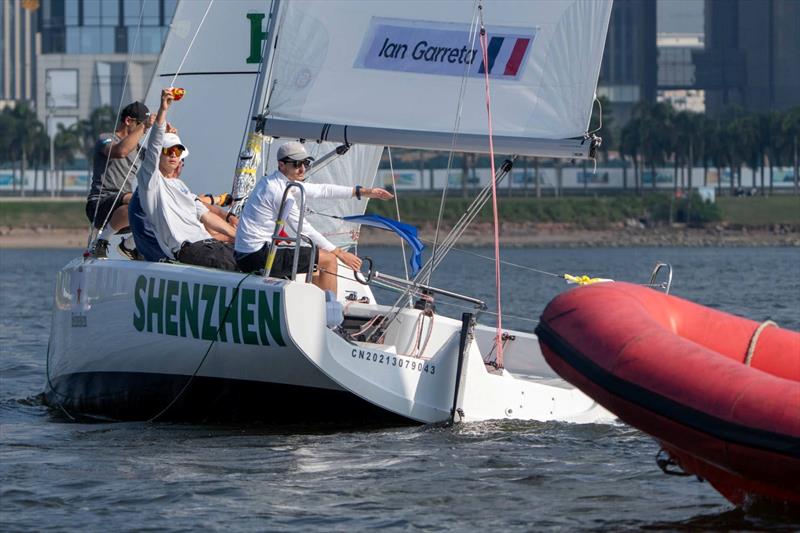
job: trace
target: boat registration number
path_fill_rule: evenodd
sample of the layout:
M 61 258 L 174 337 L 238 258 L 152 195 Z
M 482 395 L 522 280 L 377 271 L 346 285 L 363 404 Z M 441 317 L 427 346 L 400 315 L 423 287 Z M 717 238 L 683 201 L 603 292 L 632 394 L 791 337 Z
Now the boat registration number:
M 434 375 L 436 371 L 436 365 L 424 360 L 399 356 L 377 352 L 373 352 L 365 350 L 353 349 L 351 354 L 352 358 L 360 361 L 369 362 L 380 365 L 384 365 L 412 371 Z

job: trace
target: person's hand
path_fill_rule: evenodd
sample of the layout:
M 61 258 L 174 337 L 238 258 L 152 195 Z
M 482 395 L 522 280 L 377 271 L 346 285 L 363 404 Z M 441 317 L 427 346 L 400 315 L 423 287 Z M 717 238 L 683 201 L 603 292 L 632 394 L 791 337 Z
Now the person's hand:
M 149 113 L 151 114 L 148 114 L 144 122 L 143 121 L 144 127 L 144 129 L 147 130 L 152 127 L 152 126 L 155 122 L 155 118 L 156 120 L 155 114 Z
M 170 88 L 165 88 L 167 89 L 162 89 L 161 94 L 161 109 L 167 110 L 170 106 L 174 99 Z
M 228 213 L 225 219 L 229 224 L 235 228 L 237 228 L 238 224 L 239 218 L 231 213 Z
M 361 269 L 362 260 L 356 255 L 337 248 L 334 252 L 334 254 L 340 262 L 355 271 L 357 271 Z
M 172 133 L 176 134 L 178 133 L 178 129 L 174 127 L 171 123 L 167 122 L 166 127 L 166 133 Z
M 361 195 L 368 198 L 373 198 L 383 200 L 388 200 L 394 198 L 393 194 L 386 190 L 382 188 L 367 188 L 361 190 Z

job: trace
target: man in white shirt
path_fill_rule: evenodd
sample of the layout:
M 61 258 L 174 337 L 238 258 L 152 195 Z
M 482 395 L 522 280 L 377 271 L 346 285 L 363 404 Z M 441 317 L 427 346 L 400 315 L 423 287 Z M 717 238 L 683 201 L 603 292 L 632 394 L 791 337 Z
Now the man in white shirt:
M 305 178 L 305 172 L 313 160 L 300 142 L 290 142 L 281 146 L 277 151 L 278 170 L 262 178 L 252 191 L 241 214 L 237 229 L 235 244 L 235 256 L 240 269 L 246 273 L 264 269 L 269 248 L 286 186 L 291 182 L 302 182 Z M 336 294 L 338 261 L 355 271 L 361 268 L 361 260 L 356 255 L 335 247 L 304 218 L 302 230 L 318 247 L 318 257 L 313 260 L 319 267 L 313 282 L 323 290 L 330 290 Z M 392 194 L 381 188 L 352 187 L 330 184 L 304 183 L 306 198 L 346 199 L 354 196 L 387 200 L 393 198 Z M 291 275 L 295 247 L 279 247 L 269 276 L 281 278 Z M 287 224 L 296 234 L 300 212 L 293 192 L 287 197 L 285 211 Z M 298 262 L 298 272 L 307 272 L 312 266 L 310 247 L 303 247 Z
M 231 243 L 235 236 L 235 228 L 224 220 L 224 211 L 210 211 L 177 175 L 181 160 L 189 153 L 176 134 L 166 132 L 166 113 L 174 98 L 168 90 L 162 90 L 161 104 L 148 140 L 146 153 L 137 176 L 139 197 L 149 225 L 155 234 L 160 248 L 169 257 L 184 263 L 230 270 L 237 270 Z

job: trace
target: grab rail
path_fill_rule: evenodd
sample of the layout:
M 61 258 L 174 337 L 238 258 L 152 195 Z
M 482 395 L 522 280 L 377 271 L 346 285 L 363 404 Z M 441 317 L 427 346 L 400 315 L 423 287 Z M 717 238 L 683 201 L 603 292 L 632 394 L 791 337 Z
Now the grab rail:
M 315 243 L 306 235 L 302 234 L 302 229 L 305 211 L 305 190 L 301 183 L 295 182 L 290 182 L 285 189 L 280 206 L 278 215 L 274 230 L 270 242 L 270 246 L 265 265 L 265 277 L 269 277 L 277 251 L 277 241 L 283 241 L 294 242 L 294 254 L 290 280 L 295 281 L 297 272 L 302 240 L 308 241 L 311 245 L 311 260 L 306 277 L 306 283 L 312 282 L 313 266 L 313 262 L 316 257 L 317 248 Z M 280 235 L 286 225 L 284 217 L 284 212 L 289 192 L 292 187 L 300 188 L 299 213 L 297 232 L 298 237 L 284 236 Z
M 669 291 L 671 287 L 672 277 L 672 269 L 671 265 L 667 263 L 657 262 L 651 274 L 649 282 L 649 286 L 654 286 L 657 276 L 659 272 L 662 268 L 666 268 L 668 273 L 667 277 L 666 286 L 663 282 L 660 287 L 665 289 L 665 294 L 669 294 Z

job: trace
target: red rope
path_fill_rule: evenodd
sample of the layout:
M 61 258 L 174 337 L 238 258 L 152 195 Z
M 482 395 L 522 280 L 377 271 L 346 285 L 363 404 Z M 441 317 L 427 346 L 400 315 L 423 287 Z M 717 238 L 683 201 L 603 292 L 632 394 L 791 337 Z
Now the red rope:
M 490 162 L 491 166 L 492 196 L 494 223 L 495 267 L 496 298 L 497 304 L 497 323 L 496 338 L 497 354 L 496 361 L 498 368 L 503 368 L 502 323 L 500 270 L 499 239 L 499 226 L 495 172 L 491 107 L 489 84 L 488 41 L 485 28 L 481 26 L 480 35 L 480 41 L 481 45 L 485 78 L 486 106 L 488 118 L 488 130 Z

